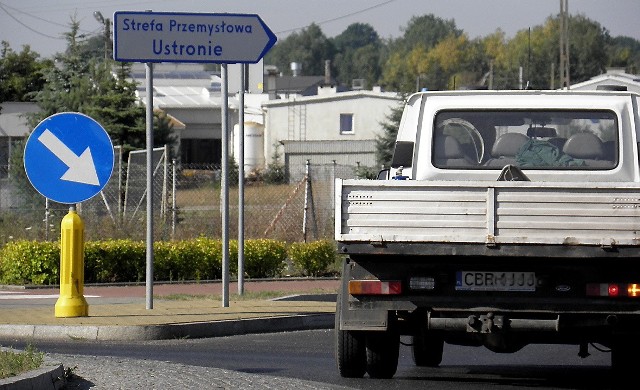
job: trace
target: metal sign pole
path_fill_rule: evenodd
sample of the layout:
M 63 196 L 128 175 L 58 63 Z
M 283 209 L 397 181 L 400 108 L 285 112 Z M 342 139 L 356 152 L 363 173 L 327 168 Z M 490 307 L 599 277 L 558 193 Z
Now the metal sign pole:
M 148 62 L 145 66 L 146 72 L 146 90 L 147 94 L 146 115 L 146 169 L 147 181 L 146 185 L 147 201 L 147 224 L 146 247 L 146 309 L 153 309 L 153 274 L 154 270 L 153 265 L 154 258 L 153 253 L 153 146 L 154 142 L 153 135 L 153 64 Z
M 229 227 L 229 198 L 228 189 L 229 185 L 228 174 L 228 161 L 229 157 L 228 146 L 228 137 L 229 139 L 228 129 L 228 64 L 221 64 L 222 91 L 221 124 L 222 134 L 222 167 L 221 190 L 222 214 L 222 307 L 229 307 L 229 239 L 228 235 Z
M 238 294 L 242 295 L 244 291 L 244 95 L 246 88 L 245 81 L 245 76 L 248 65 L 241 63 L 241 76 L 239 99 L 239 129 L 237 137 L 238 146 L 238 163 L 239 170 L 238 177 L 238 274 Z

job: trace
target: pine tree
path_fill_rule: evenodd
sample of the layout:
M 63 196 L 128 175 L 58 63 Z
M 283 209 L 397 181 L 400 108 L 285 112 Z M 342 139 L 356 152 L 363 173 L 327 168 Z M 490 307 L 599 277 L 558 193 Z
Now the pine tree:
M 403 109 L 403 104 L 393 107 L 390 113 L 386 117 L 386 121 L 379 123 L 383 128 L 383 133 L 378 135 L 376 138 L 376 160 L 379 166 L 389 167 L 392 159 L 397 133 L 402 115 Z

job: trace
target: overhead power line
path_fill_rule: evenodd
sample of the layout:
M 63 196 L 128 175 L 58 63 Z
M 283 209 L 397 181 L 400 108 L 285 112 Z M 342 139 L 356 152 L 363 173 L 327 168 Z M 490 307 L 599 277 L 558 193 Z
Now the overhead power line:
M 2 3 L 0 3 L 0 9 L 1 9 L 11 18 L 24 27 L 33 32 L 39 35 L 50 38 L 55 39 L 65 39 L 62 37 L 58 37 L 49 35 L 41 32 L 31 27 L 24 23 L 7 10 L 7 8 L 11 8 L 11 9 L 16 11 L 22 13 L 22 12 L 6 5 Z M 38 19 L 45 20 L 34 16 L 26 14 L 26 15 L 31 16 Z
M 342 19 L 346 18 L 366 12 L 373 9 L 386 5 L 393 2 L 398 0 L 389 0 L 384 2 L 383 2 L 364 9 L 347 14 L 336 17 L 318 22 L 314 22 L 315 24 L 320 25 L 336 21 Z M 295 31 L 303 29 L 309 27 L 309 25 L 304 26 L 281 31 L 275 33 L 277 34 L 284 34 Z

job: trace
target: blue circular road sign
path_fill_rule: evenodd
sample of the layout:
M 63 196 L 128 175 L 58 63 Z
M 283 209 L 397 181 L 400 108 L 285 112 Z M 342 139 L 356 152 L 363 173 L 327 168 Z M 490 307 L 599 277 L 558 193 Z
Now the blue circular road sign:
M 81 202 L 91 198 L 101 191 L 111 177 L 114 163 L 114 152 L 111 140 L 104 128 L 95 120 L 85 114 L 65 112 L 50 116 L 39 123 L 30 135 L 25 146 L 24 155 L 24 165 L 27 176 L 34 188 L 45 197 L 57 202 L 69 204 Z

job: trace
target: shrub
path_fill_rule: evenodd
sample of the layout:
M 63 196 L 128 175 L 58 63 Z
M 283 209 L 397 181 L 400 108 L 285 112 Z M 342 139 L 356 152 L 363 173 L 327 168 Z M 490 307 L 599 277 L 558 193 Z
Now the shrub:
M 195 239 L 167 242 L 154 242 L 154 280 L 159 281 L 184 280 L 201 280 L 222 279 L 222 240 L 200 237 Z M 123 239 L 113 240 L 93 241 L 84 243 L 84 283 L 129 282 L 140 282 L 146 278 L 146 242 Z M 7 244 L 0 252 L 0 283 L 11 284 L 57 284 L 59 280 L 60 247 L 58 242 L 38 241 L 15 241 Z M 286 244 L 280 241 L 265 239 L 245 240 L 244 272 L 246 276 L 252 278 L 264 278 L 281 276 L 286 266 L 287 252 Z M 237 274 L 238 242 L 231 240 L 229 244 L 229 274 Z
M 286 244 L 280 241 L 269 239 L 255 239 L 245 241 L 244 246 L 244 271 L 246 276 L 250 278 L 264 278 L 281 276 L 286 266 L 286 259 L 287 255 Z M 230 257 L 231 264 L 235 264 L 235 271 L 237 274 L 237 240 L 230 247 L 230 251 L 234 255 Z M 231 260 L 235 256 L 235 261 Z
M 59 280 L 60 254 L 60 250 L 59 243 L 55 242 L 21 241 L 14 241 L 6 244 L 0 253 L 0 282 L 7 284 L 57 284 Z
M 319 276 L 327 273 L 329 266 L 335 263 L 336 259 L 336 248 L 333 242 L 325 240 L 321 240 L 309 243 L 293 243 L 289 245 L 288 252 L 288 256 L 295 268 L 301 272 L 304 276 Z
M 184 241 L 182 246 L 178 248 L 183 256 L 182 263 L 184 267 L 189 269 L 191 273 L 191 280 L 203 280 L 220 279 L 222 275 L 222 241 L 204 237 L 200 237 L 193 240 Z
M 89 283 L 92 282 L 102 283 L 109 282 L 138 282 L 144 280 L 146 273 L 146 246 L 144 242 L 124 239 L 113 240 L 95 241 L 85 243 L 85 254 L 84 258 L 85 266 L 85 282 Z

